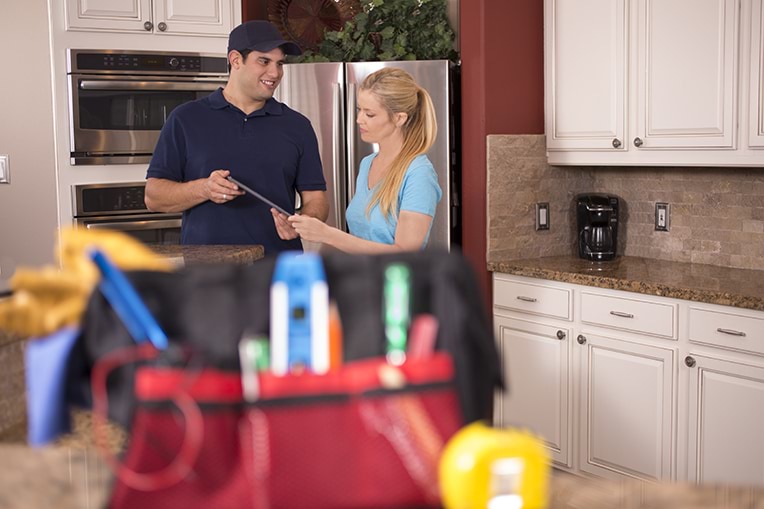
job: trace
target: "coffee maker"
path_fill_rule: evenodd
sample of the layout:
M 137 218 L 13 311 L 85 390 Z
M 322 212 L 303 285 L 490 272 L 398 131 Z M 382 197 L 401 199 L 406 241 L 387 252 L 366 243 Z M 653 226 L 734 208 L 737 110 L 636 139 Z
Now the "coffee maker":
M 591 261 L 608 261 L 616 258 L 619 215 L 619 200 L 616 196 L 599 193 L 578 194 L 575 199 L 578 233 L 578 247 L 579 257 Z

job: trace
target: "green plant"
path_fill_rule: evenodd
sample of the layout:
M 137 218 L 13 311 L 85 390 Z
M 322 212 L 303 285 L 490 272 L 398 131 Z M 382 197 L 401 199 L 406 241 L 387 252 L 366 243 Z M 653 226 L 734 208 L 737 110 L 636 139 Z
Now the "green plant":
M 448 59 L 456 60 L 457 56 L 453 49 L 454 33 L 449 24 L 447 17 L 446 0 L 361 0 L 362 11 L 344 25 L 341 31 L 326 31 L 317 51 L 308 51 L 291 61 L 300 62 L 342 61 L 347 62 L 362 61 L 413 60 Z

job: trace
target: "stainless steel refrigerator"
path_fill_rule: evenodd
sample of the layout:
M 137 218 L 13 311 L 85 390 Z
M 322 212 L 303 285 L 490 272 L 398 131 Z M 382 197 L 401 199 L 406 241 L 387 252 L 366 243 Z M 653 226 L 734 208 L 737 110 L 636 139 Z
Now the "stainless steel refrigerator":
M 274 97 L 309 118 L 317 135 L 330 204 L 329 224 L 346 230 L 345 213 L 349 199 L 353 196 L 360 160 L 377 149 L 361 140 L 355 122 L 357 89 L 366 76 L 384 67 L 399 67 L 410 73 L 419 85 L 429 91 L 436 110 L 438 133 L 436 143 L 427 154 L 436 169 L 443 194 L 436 211 L 428 247 L 447 248 L 460 241 L 456 224 L 458 199 L 454 185 L 458 172 L 455 138 L 458 126 L 455 89 L 458 84 L 458 76 L 452 64 L 446 60 L 427 61 L 362 62 L 352 63 L 301 63 L 284 65 L 284 77 Z

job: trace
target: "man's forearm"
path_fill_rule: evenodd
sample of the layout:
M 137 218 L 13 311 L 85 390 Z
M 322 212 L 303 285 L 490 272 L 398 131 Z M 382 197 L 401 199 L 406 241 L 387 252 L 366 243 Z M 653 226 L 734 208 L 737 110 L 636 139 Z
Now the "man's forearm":
M 149 210 L 159 212 L 182 212 L 207 200 L 204 194 L 203 186 L 206 179 L 201 179 L 188 182 L 176 182 L 164 179 L 152 178 L 148 178 L 145 191 L 145 202 Z
M 329 211 L 329 205 L 326 197 L 326 193 L 322 191 L 303 192 L 302 199 L 302 206 L 299 212 L 302 215 L 313 217 L 325 222 L 328 217 Z

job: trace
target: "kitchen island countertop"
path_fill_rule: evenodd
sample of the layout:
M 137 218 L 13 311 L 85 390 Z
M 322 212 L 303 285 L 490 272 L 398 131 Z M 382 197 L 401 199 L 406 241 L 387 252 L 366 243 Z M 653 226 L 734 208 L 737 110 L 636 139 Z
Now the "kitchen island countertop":
M 680 299 L 764 311 L 764 270 L 752 270 L 625 256 L 620 256 L 610 262 L 591 262 L 571 256 L 557 256 L 532 259 L 490 261 L 487 265 L 489 271 L 576 284 Z
M 264 249 L 262 245 L 157 245 L 151 247 L 153 251 L 172 260 L 180 265 L 184 265 L 204 263 L 221 263 L 250 264 L 264 257 Z

